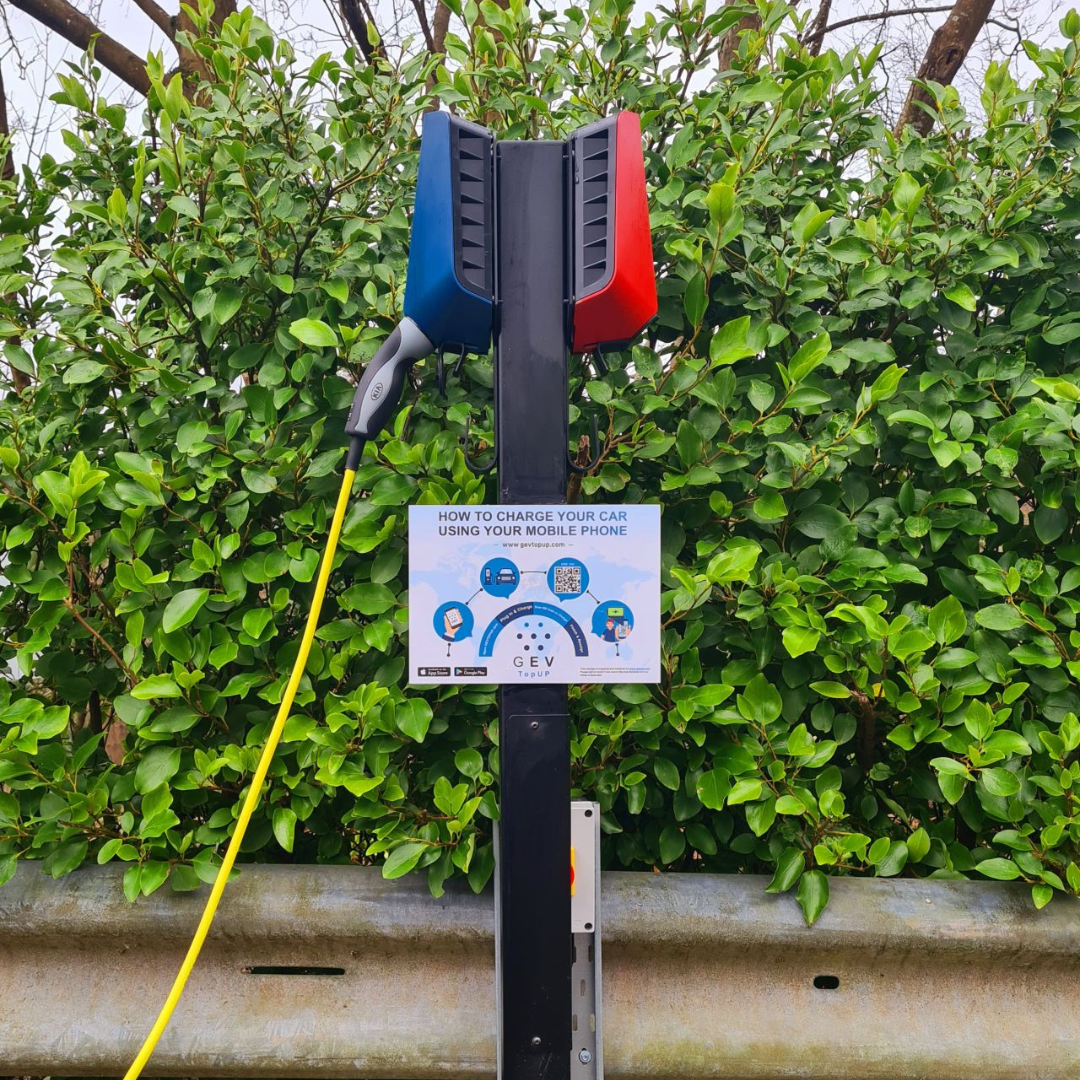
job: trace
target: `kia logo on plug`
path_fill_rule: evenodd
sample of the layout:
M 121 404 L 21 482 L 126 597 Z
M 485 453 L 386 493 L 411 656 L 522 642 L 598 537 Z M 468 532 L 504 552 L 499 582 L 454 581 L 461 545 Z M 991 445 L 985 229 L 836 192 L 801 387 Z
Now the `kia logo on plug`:
M 370 394 L 371 400 L 376 401 L 382 396 L 384 388 L 383 384 L 381 382 L 377 382 L 372 387 Z

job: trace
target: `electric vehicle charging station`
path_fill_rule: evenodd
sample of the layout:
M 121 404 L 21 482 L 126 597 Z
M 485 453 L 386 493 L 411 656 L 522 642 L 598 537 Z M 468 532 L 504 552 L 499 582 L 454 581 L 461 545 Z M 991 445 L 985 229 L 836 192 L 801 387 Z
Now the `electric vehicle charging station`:
M 565 504 L 568 478 L 568 354 L 625 346 L 656 313 L 657 303 L 639 119 L 625 111 L 579 130 L 567 141 L 495 141 L 484 131 L 440 113 L 425 117 L 414 229 L 437 223 L 439 232 L 423 237 L 428 256 L 418 287 L 437 300 L 438 317 L 406 302 L 406 313 L 435 345 L 466 348 L 483 337 L 482 316 L 490 309 L 494 342 L 496 456 L 500 504 Z M 565 685 L 501 685 L 499 698 L 501 815 L 497 852 L 497 977 L 500 1080 L 557 1080 L 602 1076 L 599 907 L 599 806 L 570 802 L 570 726 Z M 407 290 L 414 287 L 412 252 Z M 432 268 L 436 247 L 443 271 Z
M 657 302 L 639 119 L 623 112 L 578 130 L 566 141 L 496 141 L 489 131 L 444 113 L 425 114 L 403 318 L 374 356 L 359 382 L 344 430 L 350 439 L 344 474 L 297 657 L 197 929 L 164 1005 L 124 1080 L 138 1080 L 171 1018 L 211 926 L 304 672 L 363 446 L 385 428 L 396 410 L 410 367 L 433 352 L 443 352 L 484 353 L 494 344 L 496 455 L 480 472 L 497 468 L 499 504 L 565 505 L 569 470 L 586 471 L 568 458 L 568 354 L 593 352 L 602 366 L 602 349 L 627 345 L 657 313 Z M 565 681 L 499 685 L 500 824 L 497 836 L 496 945 L 499 1080 L 567 1080 L 602 1076 L 598 804 L 570 802 L 570 722 Z M 623 606 L 609 602 L 604 613 L 625 617 Z M 659 599 L 658 532 L 654 588 Z M 593 681 L 627 681 L 609 672 Z M 446 627 L 461 625 L 459 610 Z M 653 627 L 659 652 L 659 617 Z

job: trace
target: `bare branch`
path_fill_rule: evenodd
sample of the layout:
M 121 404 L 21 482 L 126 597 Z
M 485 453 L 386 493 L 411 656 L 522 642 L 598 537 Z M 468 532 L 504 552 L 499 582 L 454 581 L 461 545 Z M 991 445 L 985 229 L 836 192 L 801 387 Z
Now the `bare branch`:
M 436 52 L 431 28 L 427 16 L 424 5 L 424 0 L 412 0 L 412 4 L 416 12 L 421 29 L 425 39 L 426 46 L 431 53 Z
M 365 13 L 359 0 L 339 0 L 339 11 L 353 39 L 366 59 L 370 62 L 380 54 L 380 48 L 372 45 L 368 37 L 367 27 L 370 12 Z
M 165 34 L 169 39 L 175 43 L 175 18 L 171 16 L 154 0 L 133 0 L 134 4 L 148 16 Z
M 921 83 L 931 81 L 944 85 L 951 84 L 979 33 L 985 24 L 995 0 L 957 0 L 949 16 L 940 28 L 933 34 L 915 79 L 911 84 L 906 102 L 894 132 L 898 137 L 909 124 L 921 135 L 929 133 L 933 126 L 933 116 L 919 104 L 932 105 L 933 99 Z
M 151 89 L 144 60 L 102 31 L 93 22 L 65 0 L 10 0 L 11 4 L 79 48 L 86 49 L 94 42 L 94 57 L 104 67 L 144 95 Z
M 954 10 L 952 4 L 938 6 L 906 8 L 881 11 L 848 18 L 827 26 L 820 32 L 821 36 L 842 28 L 855 24 L 873 21 L 879 21 L 902 16 L 940 13 Z

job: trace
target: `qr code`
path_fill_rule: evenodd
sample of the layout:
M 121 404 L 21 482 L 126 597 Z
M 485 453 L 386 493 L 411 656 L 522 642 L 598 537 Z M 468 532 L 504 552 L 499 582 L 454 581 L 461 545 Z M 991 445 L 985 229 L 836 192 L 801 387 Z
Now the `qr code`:
M 554 592 L 558 594 L 581 593 L 581 568 L 576 566 L 555 567 L 554 574 Z

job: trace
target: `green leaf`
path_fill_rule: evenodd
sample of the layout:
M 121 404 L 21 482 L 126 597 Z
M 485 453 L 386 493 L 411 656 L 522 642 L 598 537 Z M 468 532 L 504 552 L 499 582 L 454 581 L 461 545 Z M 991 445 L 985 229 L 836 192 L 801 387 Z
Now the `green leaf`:
M 920 826 L 911 835 L 906 842 L 911 862 L 919 862 L 929 853 L 931 846 L 931 841 L 926 829 Z
M 66 385 L 81 385 L 92 382 L 101 376 L 107 369 L 105 365 L 97 361 L 82 359 L 76 361 L 66 368 L 63 379 Z
M 743 316 L 724 324 L 712 338 L 710 344 L 710 363 L 716 367 L 729 366 L 739 361 L 756 355 L 759 350 L 749 343 L 750 316 Z
M 134 864 L 128 868 L 123 877 L 123 889 L 125 896 L 129 903 L 134 903 L 140 894 L 141 864 Z
M 967 284 L 960 282 L 944 290 L 943 295 L 948 299 L 962 308 L 970 312 L 975 312 L 977 305 L 977 298 Z
M 875 874 L 879 877 L 897 876 L 904 868 L 907 863 L 909 856 L 908 844 L 903 841 L 893 841 L 889 844 L 888 853 L 875 865 Z
M 851 691 L 841 684 L 834 681 L 823 680 L 810 683 L 810 688 L 823 697 L 834 699 L 845 699 L 851 697 Z
M 700 326 L 706 312 L 708 301 L 706 294 L 705 278 L 702 271 L 697 271 L 686 285 L 684 296 L 684 311 L 689 325 L 695 328 Z
M 427 701 L 421 698 L 413 698 L 400 703 L 395 712 L 395 722 L 399 730 L 410 738 L 417 742 L 423 742 L 427 734 L 433 715 L 431 707 Z
M 1020 870 L 1011 860 L 999 857 L 983 860 L 975 865 L 975 869 L 985 876 L 998 880 L 1013 880 L 1022 876 Z
M 272 816 L 272 825 L 274 836 L 281 847 L 287 852 L 292 852 L 294 847 L 294 839 L 297 816 L 291 808 L 278 806 L 274 808 Z
M 727 584 L 748 581 L 761 553 L 761 548 L 756 544 L 740 544 L 720 552 L 710 560 L 706 573 L 708 580 L 715 584 Z
M 737 706 L 740 713 L 747 719 L 762 723 L 770 723 L 778 718 L 782 709 L 782 700 L 780 694 L 762 673 L 753 677 L 746 686 L 744 693 L 737 696 Z
M 848 264 L 862 263 L 868 261 L 874 253 L 872 246 L 864 240 L 854 237 L 846 237 L 835 241 L 828 247 L 829 255 L 839 263 Z
M 681 785 L 681 780 L 678 768 L 669 760 L 663 757 L 655 757 L 652 762 L 654 775 L 659 782 L 670 790 L 677 791 Z
M 1014 773 L 1004 768 L 986 768 L 980 771 L 979 777 L 989 793 L 996 796 L 1007 797 L 1014 795 L 1020 790 L 1020 780 Z
M 684 466 L 691 465 L 700 460 L 703 450 L 702 440 L 700 434 L 695 426 L 685 420 L 679 422 L 676 442 L 676 446 L 679 457 Z
M 722 227 L 725 222 L 731 217 L 735 207 L 735 191 L 730 185 L 722 183 L 716 183 L 711 185 L 705 200 L 712 222 Z
M 782 631 L 782 640 L 785 648 L 790 656 L 794 658 L 804 654 L 812 652 L 817 648 L 821 635 L 819 631 L 806 627 L 789 626 Z
M 805 867 L 805 853 L 799 848 L 790 847 L 785 849 L 777 860 L 776 866 L 773 877 L 766 887 L 766 892 L 775 894 L 784 893 L 794 886 L 801 876 Z
M 960 602 L 954 596 L 948 596 L 933 607 L 928 616 L 929 629 L 939 644 L 946 645 L 960 638 L 967 630 L 967 616 Z
M 808 870 L 801 876 L 797 893 L 797 901 L 803 913 L 804 919 L 808 926 L 813 926 L 827 906 L 829 898 L 829 886 L 827 877 L 819 870 Z
M 792 233 L 797 243 L 804 246 L 814 237 L 833 215 L 834 211 L 830 209 L 821 212 L 813 202 L 807 202 L 800 210 L 792 224 Z
M 975 620 L 982 626 L 995 631 L 1006 631 L 1016 629 L 1024 625 L 1024 621 L 1020 614 L 1012 607 L 1006 604 L 996 604 L 976 611 Z
M 1048 344 L 1057 345 L 1066 344 L 1080 337 L 1080 321 L 1075 321 L 1056 324 L 1043 333 L 1043 338 Z
M 62 877 L 70 873 L 82 864 L 88 852 L 88 842 L 81 838 L 75 838 L 62 844 L 44 860 L 43 869 L 55 879 Z
M 293 321 L 290 325 L 289 330 L 292 335 L 304 344 L 314 348 L 336 348 L 339 344 L 339 339 L 331 327 L 322 321 L 309 318 L 302 318 Z
M 391 880 L 402 877 L 413 869 L 427 849 L 427 844 L 415 842 L 407 842 L 395 848 L 387 858 L 383 866 L 382 875 L 384 879 Z
M 130 696 L 138 700 L 149 700 L 159 698 L 171 698 L 181 696 L 181 689 L 169 675 L 160 674 L 147 677 L 130 690 Z
M 850 526 L 850 522 L 844 514 L 832 507 L 822 504 L 816 504 L 803 511 L 795 520 L 795 529 L 812 539 L 834 539 Z
M 721 810 L 731 786 L 729 775 L 725 770 L 708 770 L 700 776 L 696 785 L 696 790 L 699 800 L 707 809 L 716 810 Z
M 789 513 L 782 495 L 777 492 L 768 492 L 756 499 L 751 508 L 754 515 L 764 521 L 769 522 L 781 520 Z
M 166 606 L 162 619 L 162 629 L 168 634 L 189 624 L 205 603 L 209 595 L 209 590 L 205 588 L 197 588 L 183 591 L 174 595 Z
M 484 766 L 483 756 L 478 751 L 472 748 L 464 748 L 457 751 L 454 756 L 455 768 L 464 775 L 474 779 L 479 776 Z
M 182 195 L 175 195 L 168 200 L 167 205 L 180 216 L 198 220 L 200 216 L 198 207 L 188 196 Z M 174 82 L 180 83 L 181 79 L 173 79 Z
M 763 802 L 748 804 L 746 810 L 747 823 L 755 835 L 760 837 L 772 826 L 776 817 L 776 798 L 770 794 Z
M 793 383 L 801 382 L 823 362 L 831 350 L 831 339 L 828 333 L 822 333 L 803 344 L 797 351 L 789 363 L 788 367 L 789 375 Z
M 682 831 L 676 825 L 670 825 L 661 831 L 659 841 L 660 859 L 663 864 L 670 864 L 675 862 L 683 856 L 686 846 L 686 840 Z
M 230 321 L 234 315 L 238 312 L 243 301 L 243 293 L 238 287 L 228 284 L 223 284 L 215 296 L 213 307 L 214 320 L 220 325 L 224 325 Z
M 137 768 L 135 776 L 135 789 L 140 793 L 145 794 L 169 781 L 179 770 L 181 754 L 180 747 L 155 746 L 145 753 Z

